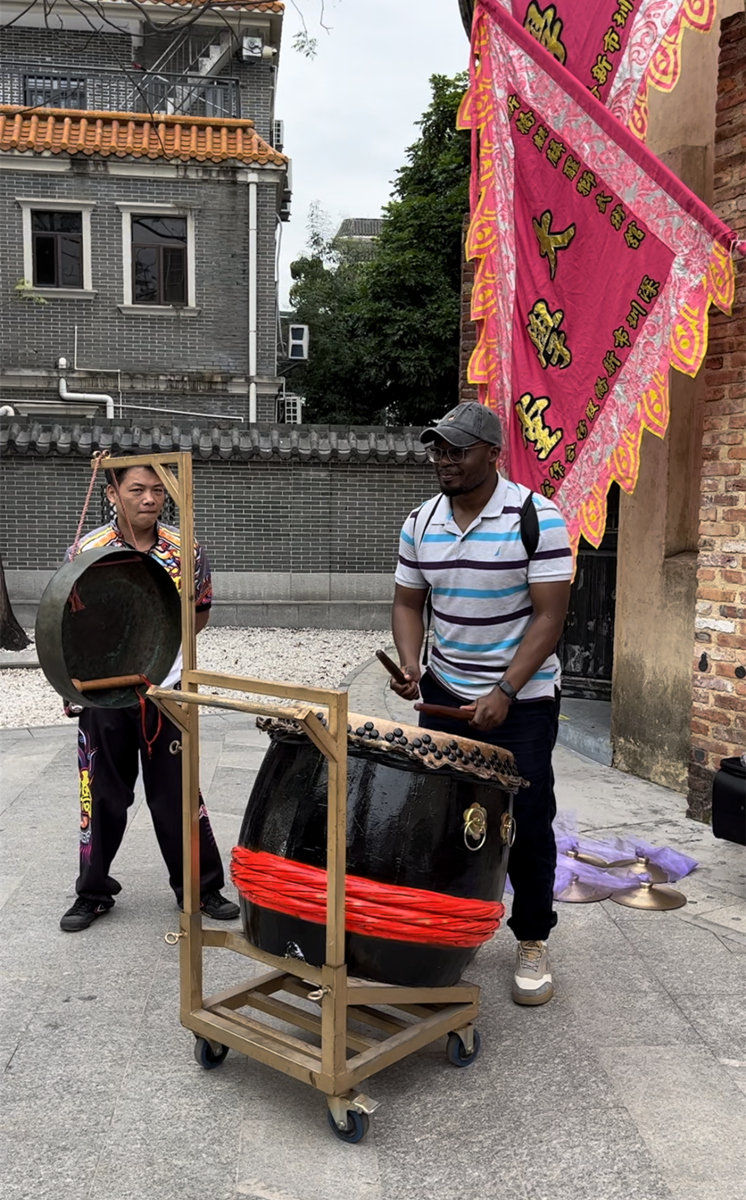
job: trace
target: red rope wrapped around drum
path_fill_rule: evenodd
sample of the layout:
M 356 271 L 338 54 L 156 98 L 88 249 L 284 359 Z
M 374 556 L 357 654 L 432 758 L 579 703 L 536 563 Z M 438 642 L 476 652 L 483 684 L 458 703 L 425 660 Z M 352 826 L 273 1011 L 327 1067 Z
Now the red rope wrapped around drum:
M 346 932 L 390 940 L 446 946 L 473 947 L 488 941 L 500 926 L 505 909 L 501 903 L 452 896 L 447 894 L 378 883 L 363 877 L 346 875 Z M 232 850 L 231 877 L 242 898 L 256 905 L 319 924 L 326 924 L 327 874 L 325 870 L 268 853 L 237 846 Z

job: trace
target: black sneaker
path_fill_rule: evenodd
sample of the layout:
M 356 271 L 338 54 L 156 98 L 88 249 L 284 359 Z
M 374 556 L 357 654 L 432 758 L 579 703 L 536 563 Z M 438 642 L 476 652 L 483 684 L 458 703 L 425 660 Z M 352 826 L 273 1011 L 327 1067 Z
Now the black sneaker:
M 210 917 L 217 920 L 232 920 L 238 918 L 240 914 L 239 906 L 226 898 L 218 891 L 212 891 L 201 895 L 201 910 Z
M 60 921 L 60 927 L 63 931 L 76 932 L 86 929 L 99 917 L 109 911 L 114 905 L 114 900 L 98 901 L 79 896 L 73 905 L 63 916 Z

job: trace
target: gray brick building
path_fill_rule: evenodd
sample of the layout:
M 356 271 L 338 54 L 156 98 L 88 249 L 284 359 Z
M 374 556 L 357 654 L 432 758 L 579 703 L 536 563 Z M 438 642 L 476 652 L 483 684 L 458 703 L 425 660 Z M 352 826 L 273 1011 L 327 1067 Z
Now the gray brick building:
M 109 0 L 56 10 L 51 28 L 46 4 L 5 0 L 0 53 L 0 404 L 24 415 L 152 417 L 155 412 L 246 422 L 274 420 L 278 395 L 276 250 L 277 224 L 289 214 L 289 162 L 281 150 L 282 130 L 273 110 L 283 6 L 261 0 L 238 0 L 217 10 L 156 0 Z

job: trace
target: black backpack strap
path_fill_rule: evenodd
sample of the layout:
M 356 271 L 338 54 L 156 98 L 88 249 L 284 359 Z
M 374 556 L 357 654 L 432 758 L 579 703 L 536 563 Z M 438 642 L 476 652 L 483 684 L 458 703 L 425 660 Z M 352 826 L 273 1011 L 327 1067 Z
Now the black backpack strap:
M 530 491 L 527 496 L 521 508 L 520 515 L 520 535 L 525 551 L 530 562 L 537 550 L 540 534 L 538 515 L 533 499 L 534 493 Z
M 426 615 L 424 645 L 422 659 L 423 665 L 427 665 L 429 638 L 432 615 L 432 589 L 429 587 L 426 599 L 425 606 Z M 421 537 L 417 539 L 417 519 L 422 509 L 418 510 L 414 525 L 414 531 L 415 550 L 419 558 L 419 551 L 427 529 L 434 516 L 442 497 L 438 496 L 435 503 L 432 507 L 424 526 Z

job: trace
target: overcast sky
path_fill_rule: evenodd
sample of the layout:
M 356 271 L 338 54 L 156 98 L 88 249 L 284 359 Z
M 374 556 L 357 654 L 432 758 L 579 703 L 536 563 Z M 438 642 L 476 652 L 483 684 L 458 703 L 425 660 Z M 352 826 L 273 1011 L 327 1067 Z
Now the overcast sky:
M 405 150 L 417 137 L 416 123 L 429 102 L 428 78 L 435 73 L 454 75 L 468 66 L 468 42 L 460 19 L 457 0 L 332 0 L 326 4 L 325 22 L 332 28 L 328 34 L 318 26 L 319 0 L 298 0 L 310 33 L 318 39 L 317 57 L 308 60 L 291 48 L 293 36 L 302 26 L 298 13 L 287 0 L 284 22 L 282 55 L 278 73 L 276 117 L 285 121 L 285 152 L 292 157 L 293 191 L 291 220 L 282 227 L 280 304 L 285 307 L 290 280 L 289 265 L 306 247 L 309 206 L 316 200 L 329 215 L 333 231 L 345 217 L 375 217 L 389 198 L 396 169 L 404 163 Z

